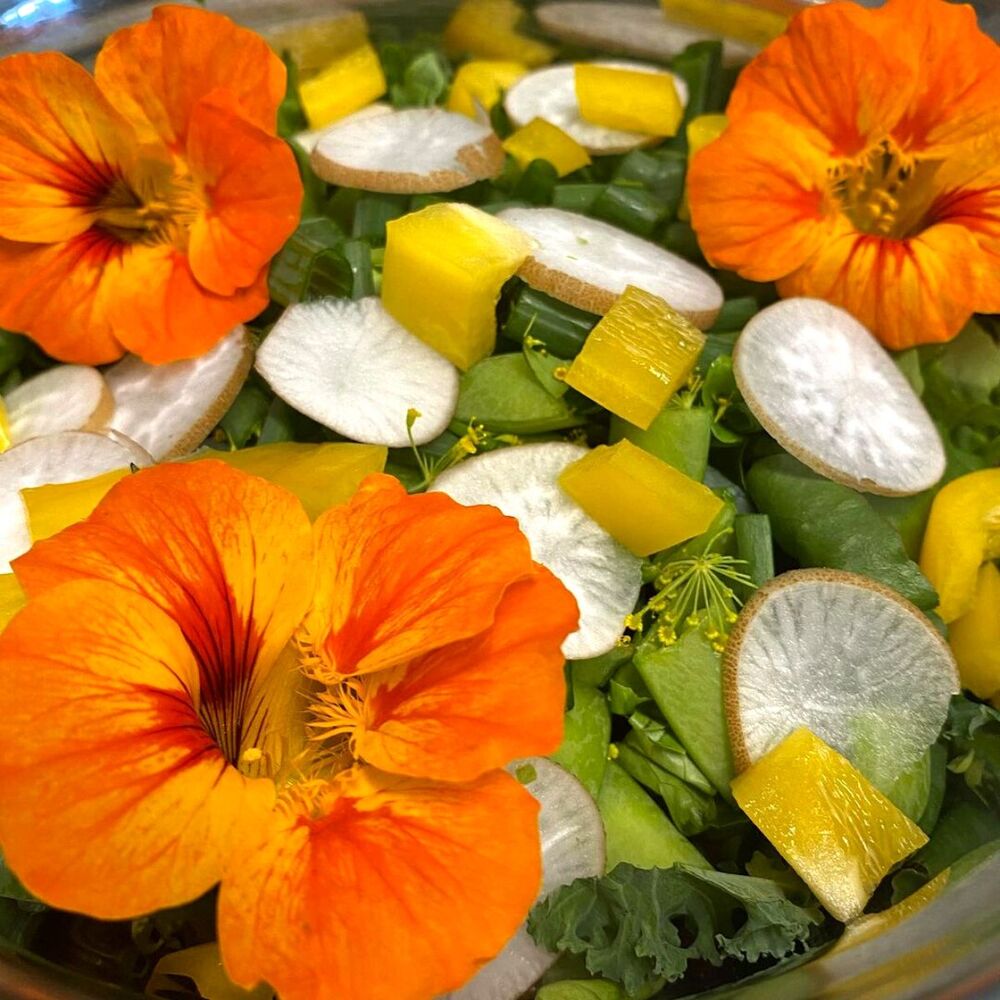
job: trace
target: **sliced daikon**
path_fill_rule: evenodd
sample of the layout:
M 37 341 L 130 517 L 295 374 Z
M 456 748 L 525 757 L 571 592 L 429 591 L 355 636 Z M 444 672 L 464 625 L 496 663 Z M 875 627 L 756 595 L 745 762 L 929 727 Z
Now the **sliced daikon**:
M 157 366 L 151 365 L 134 356 L 128 356 L 107 370 L 106 378 L 115 402 L 115 411 L 110 426 L 138 443 L 158 461 L 181 457 L 199 446 L 229 408 L 243 384 L 252 364 L 253 354 L 249 333 L 242 327 L 237 327 L 210 351 L 198 358 Z
M 375 102 L 359 110 L 338 120 L 331 125 L 318 129 L 299 132 L 292 138 L 306 153 L 312 153 L 320 139 L 333 128 L 335 128 L 392 112 L 392 107 L 388 104 L 381 102 Z
M 533 758 L 517 762 L 508 769 L 521 779 L 541 805 L 538 821 L 542 852 L 543 882 L 539 899 L 579 878 L 593 877 L 603 874 L 605 865 L 605 837 L 602 821 L 594 801 L 579 781 L 558 765 L 544 758 Z M 554 963 L 558 956 L 539 947 L 522 926 L 499 954 L 460 989 L 446 995 L 447 1000 L 518 1000 Z
M 938 737 L 947 718 L 950 699 L 960 688 L 951 650 L 927 618 L 901 596 L 866 577 L 841 571 L 814 569 L 788 572 L 764 585 L 746 605 L 732 631 L 724 656 L 724 696 L 734 759 L 741 770 L 755 762 L 795 730 L 803 726 L 842 753 L 878 787 L 887 791 L 901 774 L 917 763 Z
M 415 444 L 424 444 L 442 434 L 455 412 L 459 385 L 458 371 L 451 363 L 404 328 L 388 314 L 377 297 L 355 301 L 334 298 L 293 305 L 285 311 L 257 352 L 256 369 L 280 397 L 300 412 L 344 436 L 358 442 L 396 447 L 408 446 L 407 415 L 411 409 L 420 413 L 411 427 Z
M 723 304 L 723 290 L 710 275 L 682 258 L 650 242 L 607 223 L 557 208 L 510 208 L 499 213 L 499 218 L 519 228 L 537 242 L 537 248 L 520 269 L 519 276 L 531 286 L 569 304 L 594 313 L 604 314 L 630 284 L 661 298 L 702 330 L 711 326 Z
M 589 152 L 596 155 L 618 154 L 663 140 L 661 138 L 640 133 L 607 128 L 585 121 L 581 116 L 576 94 L 574 65 L 570 64 L 547 67 L 528 74 L 513 84 L 506 93 L 504 105 L 510 119 L 518 127 L 526 125 L 535 118 L 541 118 L 562 129 Z M 613 60 L 597 62 L 597 65 L 666 74 L 666 70 L 643 63 Z M 681 103 L 686 106 L 688 95 L 687 83 L 678 74 L 671 74 Z
M 590 2 L 574 0 L 558 0 L 542 4 L 535 9 L 535 16 L 540 26 L 546 33 L 566 42 L 644 58 L 669 60 L 694 43 L 715 37 L 701 30 L 668 20 L 659 5 L 640 3 Z M 724 59 L 729 64 L 746 62 L 760 50 L 756 47 L 733 39 L 722 39 Z
M 612 650 L 623 632 L 625 619 L 634 609 L 641 585 L 641 561 L 618 543 L 579 507 L 558 485 L 558 477 L 564 468 L 587 453 L 587 449 L 559 441 L 496 450 L 472 457 L 439 476 L 434 487 L 466 505 L 492 505 L 516 519 L 529 542 L 533 558 L 553 572 L 576 598 L 580 612 L 580 628 L 565 639 L 562 652 L 569 659 L 589 658 Z
M 10 437 L 16 443 L 44 435 L 71 430 L 97 430 L 106 425 L 111 418 L 114 407 L 112 396 L 103 376 L 96 368 L 79 365 L 59 365 L 29 379 L 7 394 L 3 401 L 6 408 Z
M 502 169 L 505 155 L 499 139 L 490 128 L 463 115 L 436 108 L 412 108 L 335 124 L 321 136 L 312 153 L 311 161 L 316 174 L 330 183 L 371 191 L 393 193 L 421 193 L 448 192 L 498 175 Z
M 785 448 L 813 470 L 857 490 L 889 496 L 915 494 L 936 485 L 945 471 L 946 458 L 941 438 L 925 408 L 900 370 L 867 329 L 847 312 L 820 300 L 796 298 L 773 304 L 752 318 L 738 339 L 734 353 L 734 377 L 746 403 L 765 429 Z

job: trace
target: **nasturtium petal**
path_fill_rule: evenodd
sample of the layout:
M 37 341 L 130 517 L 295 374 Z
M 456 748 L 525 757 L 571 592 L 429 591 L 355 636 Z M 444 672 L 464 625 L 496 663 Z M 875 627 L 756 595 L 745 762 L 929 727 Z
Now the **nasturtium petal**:
M 23 590 L 14 575 L 10 573 L 0 574 L 0 633 L 4 629 L 12 617 L 24 606 L 25 600 Z

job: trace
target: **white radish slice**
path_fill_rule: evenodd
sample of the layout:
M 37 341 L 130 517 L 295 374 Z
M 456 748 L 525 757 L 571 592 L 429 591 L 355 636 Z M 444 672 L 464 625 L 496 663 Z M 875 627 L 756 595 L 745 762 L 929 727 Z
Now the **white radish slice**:
M 312 153 L 311 162 L 316 174 L 329 183 L 388 193 L 423 193 L 448 192 L 498 175 L 503 167 L 505 156 L 500 140 L 490 128 L 463 115 L 436 108 L 413 108 L 333 125 L 319 140 Z
M 607 223 L 556 208 L 509 208 L 499 213 L 498 217 L 522 230 L 536 241 L 537 248 L 522 266 L 518 274 L 526 283 L 560 300 L 585 310 L 604 315 L 630 284 L 661 298 L 702 330 L 712 325 L 723 303 L 723 290 L 711 276 L 686 260 L 650 242 Z
M 820 300 L 797 298 L 784 300 L 761 311 L 749 322 L 738 339 L 734 353 L 734 377 L 746 403 L 765 429 L 785 448 L 813 470 L 860 491 L 890 496 L 915 494 L 933 486 L 944 474 L 946 457 L 941 438 L 923 404 L 902 373 L 866 328 L 847 312 Z
M 542 758 L 531 758 L 513 764 L 507 769 L 518 775 L 534 772 L 535 778 L 525 786 L 540 803 L 539 826 L 542 853 L 543 881 L 539 899 L 579 878 L 603 875 L 605 863 L 605 835 L 600 815 L 591 796 L 577 780 L 560 766 Z M 446 995 L 442 1000 L 517 1000 L 554 964 L 558 956 L 538 947 L 523 925 L 499 954 L 460 989 Z
M 442 474 L 433 487 L 465 505 L 492 505 L 516 519 L 528 540 L 534 560 L 548 568 L 576 598 L 580 613 L 580 627 L 564 641 L 562 650 L 567 659 L 584 659 L 611 651 L 624 629 L 624 620 L 634 609 L 641 585 L 641 560 L 620 545 L 559 487 L 557 480 L 564 468 L 587 453 L 587 448 L 560 442 L 548 442 L 493 451 L 469 459 Z
M 153 366 L 134 356 L 128 356 L 107 370 L 105 375 L 116 405 L 111 427 L 138 443 L 158 461 L 182 457 L 199 446 L 229 408 L 245 381 L 253 360 L 250 336 L 243 327 L 237 327 L 206 354 L 194 359 Z
M 9 571 L 9 563 L 31 548 L 31 539 L 26 509 L 18 491 L 40 486 L 81 481 L 115 470 L 136 466 L 141 468 L 154 464 L 151 456 L 141 446 L 119 434 L 106 434 L 84 431 L 65 431 L 25 441 L 0 454 L 0 534 L 0 573 Z
M 506 93 L 504 104 L 507 114 L 516 126 L 524 126 L 535 118 L 542 118 L 566 132 L 589 152 L 596 155 L 605 155 L 625 153 L 637 148 L 661 142 L 663 138 L 641 133 L 607 128 L 584 120 L 581 116 L 575 89 L 575 70 L 572 64 L 547 67 L 530 73 L 515 82 Z M 648 64 L 614 60 L 596 62 L 595 65 L 669 75 L 673 78 L 681 104 L 686 105 L 688 97 L 687 83 L 679 76 Z
M 797 728 L 806 727 L 853 762 L 878 788 L 889 789 L 897 777 L 916 763 L 938 737 L 948 714 L 950 698 L 959 691 L 958 673 L 950 649 L 931 623 L 903 597 L 863 576 L 839 571 L 818 569 L 787 572 L 760 588 L 747 604 L 732 631 L 724 656 L 724 696 L 734 758 L 740 770 L 750 765 Z
M 695 42 L 719 37 L 690 26 L 669 21 L 658 5 L 641 3 L 590 2 L 574 0 L 558 1 L 541 4 L 534 12 L 539 25 L 546 33 L 563 41 L 613 52 L 618 52 L 643 58 L 669 60 Z M 759 48 L 733 39 L 721 39 L 723 43 L 723 59 L 728 64 L 746 62 L 759 52 Z
M 96 368 L 79 365 L 59 365 L 27 380 L 4 397 L 11 439 L 15 442 L 68 430 L 97 430 L 106 425 L 112 416 L 114 405 L 112 397 L 104 378 Z
M 296 134 L 293 139 L 298 145 L 308 153 L 312 153 L 320 139 L 328 133 L 331 129 L 393 112 L 391 105 L 381 102 L 375 102 L 320 129 L 305 131 Z
M 451 363 L 404 328 L 387 313 L 378 297 L 353 301 L 335 298 L 289 306 L 257 351 L 256 369 L 278 395 L 295 409 L 340 434 L 357 442 L 395 447 L 407 447 L 407 412 L 413 408 L 420 413 L 412 428 L 414 442 L 423 445 L 443 433 L 456 410 L 459 387 L 459 372 Z

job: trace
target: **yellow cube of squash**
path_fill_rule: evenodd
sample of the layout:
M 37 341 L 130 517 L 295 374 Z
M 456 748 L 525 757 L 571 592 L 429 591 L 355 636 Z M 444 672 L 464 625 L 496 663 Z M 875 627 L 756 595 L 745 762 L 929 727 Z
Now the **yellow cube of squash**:
M 12 445 L 12 441 L 7 414 L 2 398 L 0 398 L 0 454 Z
M 325 18 L 309 20 L 264 32 L 267 42 L 278 55 L 288 54 L 292 57 L 298 70 L 300 82 L 321 71 L 340 56 L 365 44 L 368 38 L 368 24 L 364 14 L 359 11 L 342 11 Z
M 440 203 L 388 223 L 382 282 L 382 302 L 389 313 L 401 324 L 464 371 L 493 352 L 496 336 L 496 307 L 503 284 L 515 274 L 533 247 L 532 241 L 519 230 L 478 209 L 459 203 Z
M 675 135 L 683 117 L 684 109 L 672 75 L 666 72 L 648 72 L 584 63 L 575 65 L 575 88 L 581 116 L 587 121 L 607 128 L 618 129 L 665 137 Z
M 514 0 L 465 0 L 458 7 L 445 28 L 444 39 L 446 52 L 451 56 L 469 55 L 485 59 L 508 60 L 520 62 L 530 67 L 545 65 L 554 59 L 556 51 L 552 46 L 518 33 L 517 28 L 524 15 L 524 9 Z
M 949 625 L 949 643 L 957 663 L 962 685 L 980 698 L 989 699 L 1000 691 L 1000 569 L 992 562 L 986 562 L 979 569 L 975 595 L 971 609 Z
M 668 19 L 713 33 L 761 46 L 766 45 L 785 31 L 790 17 L 802 9 L 805 4 L 792 0 L 661 0 L 661 5 Z
M 695 155 L 722 135 L 728 124 L 728 117 L 723 114 L 709 114 L 696 117 L 689 122 L 686 128 L 686 133 L 688 144 L 688 162 L 689 166 Z M 678 217 L 687 222 L 690 218 L 688 194 L 685 186 L 681 204 L 678 210 Z
M 672 396 L 688 379 L 706 342 L 704 334 L 657 296 L 629 285 L 589 335 L 582 350 L 570 367 L 565 380 L 570 386 L 616 415 L 645 430 Z
M 545 159 L 555 167 L 559 176 L 563 177 L 591 163 L 588 153 L 578 142 L 557 126 L 541 118 L 535 118 L 514 132 L 503 143 L 503 147 L 524 169 L 535 159 Z
M 489 112 L 499 101 L 502 93 L 530 70 L 524 63 L 501 60 L 472 60 L 459 67 L 453 80 L 447 103 L 447 109 L 478 120 L 484 112 Z
M 386 92 L 387 84 L 378 55 L 372 45 L 365 43 L 339 56 L 317 75 L 302 83 L 299 88 L 301 103 L 311 129 L 322 128 L 368 105 Z
M 705 532 L 724 504 L 712 491 L 624 438 L 613 446 L 599 446 L 565 468 L 559 478 L 560 486 L 596 521 L 616 539 L 638 556 L 647 556 L 671 547 Z
M 895 864 L 925 845 L 928 837 L 845 758 L 804 727 L 793 732 L 734 780 L 731 787 L 737 804 L 770 841 L 835 918 L 846 923 L 861 915 L 876 887 Z

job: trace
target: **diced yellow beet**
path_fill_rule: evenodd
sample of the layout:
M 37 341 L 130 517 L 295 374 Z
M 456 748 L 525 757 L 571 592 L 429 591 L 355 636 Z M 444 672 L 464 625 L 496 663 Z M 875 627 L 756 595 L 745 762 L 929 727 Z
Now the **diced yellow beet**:
M 524 15 L 524 9 L 513 0 L 465 0 L 456 10 L 444 31 L 445 50 L 452 56 L 470 55 L 486 59 L 517 61 L 531 67 L 545 65 L 553 60 L 557 51 L 551 46 L 518 33 L 517 27 Z
M 518 129 L 503 142 L 504 149 L 525 169 L 534 159 L 543 159 L 551 163 L 562 177 L 591 163 L 591 159 L 583 147 L 559 127 L 541 118 L 536 117 L 524 126 Z
M 464 371 L 493 352 L 496 335 L 495 309 L 502 285 L 516 273 L 534 245 L 521 231 L 480 210 L 464 204 L 442 202 L 388 223 L 381 295 L 385 308 L 397 321 Z
M 385 93 L 387 85 L 378 55 L 372 45 L 365 43 L 339 56 L 317 75 L 301 84 L 299 89 L 301 102 L 311 129 L 321 128 L 366 106 Z
M 993 562 L 986 562 L 979 569 L 973 607 L 949 626 L 949 643 L 958 665 L 962 686 L 981 698 L 988 699 L 1000 691 L 1000 571 Z
M 477 120 L 485 112 L 489 112 L 500 99 L 503 92 L 530 70 L 524 63 L 500 60 L 472 60 L 459 68 L 453 80 L 447 103 L 447 109 Z
M 0 398 L 0 454 L 11 446 L 12 442 L 6 408 L 4 405 L 2 398 Z
M 926 844 L 928 837 L 844 757 L 806 729 L 800 727 L 735 779 L 731 787 L 737 803 L 805 882 L 828 911 L 845 924 L 860 915 L 878 884 L 894 865 Z
M 589 335 L 582 350 L 570 367 L 565 380 L 570 386 L 616 415 L 645 430 L 672 396 L 688 379 L 705 344 L 705 335 L 659 297 L 629 285 Z
M 560 486 L 596 521 L 616 539 L 638 556 L 647 556 L 683 542 L 706 531 L 724 504 L 710 489 L 623 438 L 613 446 L 599 446 L 565 468 L 559 478 Z
M 727 116 L 723 114 L 708 114 L 695 117 L 686 125 L 686 133 L 688 144 L 688 161 L 689 165 L 697 153 L 721 136 L 728 124 Z M 686 187 L 678 211 L 678 217 L 686 221 L 690 219 L 688 195 Z
M 368 38 L 368 25 L 364 14 L 359 11 L 341 11 L 331 17 L 311 20 L 264 32 L 266 39 L 273 50 L 280 55 L 287 53 L 295 62 L 301 82 L 316 74 L 340 56 L 365 44 Z
M 625 130 L 666 137 L 675 135 L 683 117 L 684 110 L 672 76 L 665 72 L 647 72 L 583 63 L 575 65 L 575 88 L 581 116 L 584 120 L 608 128 Z
M 789 18 L 802 9 L 803 5 L 792 0 L 661 0 L 661 5 L 668 19 L 710 32 L 761 46 L 766 45 L 785 31 Z

